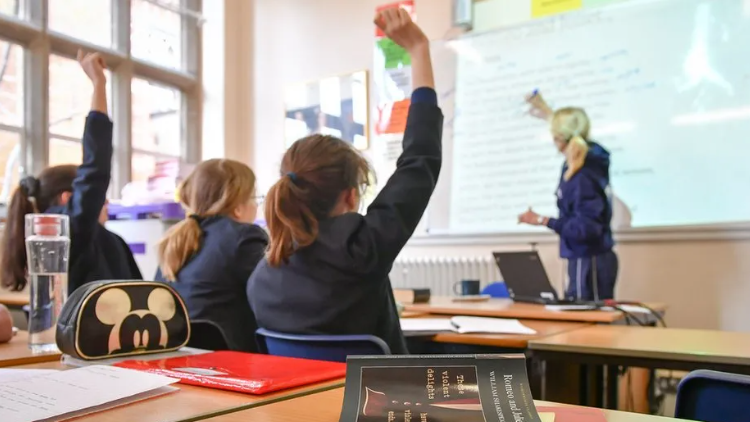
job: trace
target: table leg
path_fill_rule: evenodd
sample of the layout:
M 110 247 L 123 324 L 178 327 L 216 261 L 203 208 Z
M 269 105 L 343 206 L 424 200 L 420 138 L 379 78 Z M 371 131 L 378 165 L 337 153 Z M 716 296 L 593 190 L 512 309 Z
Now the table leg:
M 598 408 L 604 408 L 604 399 L 605 377 L 605 367 L 601 365 L 596 365 L 595 368 L 594 383 L 595 381 L 594 394 L 594 406 Z
M 589 365 L 581 364 L 579 371 L 579 404 L 582 406 L 588 406 L 590 401 L 590 378 Z
M 606 409 L 618 410 L 618 398 L 619 390 L 618 392 L 619 380 L 619 367 L 616 365 L 607 365 L 606 396 Z

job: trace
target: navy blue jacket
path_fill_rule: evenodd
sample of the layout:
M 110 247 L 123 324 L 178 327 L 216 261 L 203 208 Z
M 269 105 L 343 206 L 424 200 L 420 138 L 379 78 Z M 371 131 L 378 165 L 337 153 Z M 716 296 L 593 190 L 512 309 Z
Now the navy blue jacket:
M 609 175 L 610 153 L 597 143 L 588 141 L 589 150 L 582 168 L 567 181 L 561 176 L 557 193 L 559 214 L 559 218 L 550 218 L 547 225 L 560 235 L 560 256 L 567 259 L 590 257 L 611 251 L 614 244 L 610 223 L 612 218 L 612 207 Z M 567 168 L 566 163 L 562 169 L 563 176 Z
M 257 352 L 255 337 L 257 325 L 245 292 L 249 277 L 264 254 L 268 243 L 267 235 L 261 228 L 255 225 L 239 223 L 225 216 L 215 216 L 204 219 L 200 224 L 203 234 L 202 244 L 199 250 L 177 274 L 175 283 L 171 284 L 184 300 L 191 320 L 208 320 L 221 327 L 231 350 L 250 352 Z M 166 281 L 158 270 L 156 277 L 157 281 Z
M 77 175 L 73 182 L 71 199 L 64 205 L 50 207 L 44 212 L 69 215 L 71 245 L 69 257 L 69 293 L 87 282 L 102 280 L 141 280 L 142 276 L 128 246 L 120 237 L 109 231 L 98 222 L 99 216 L 104 205 L 111 175 L 111 164 L 113 152 L 112 140 L 113 124 L 107 115 L 99 112 L 91 111 L 87 118 L 83 138 L 83 160 L 77 171 Z
M 434 90 L 420 87 L 413 95 L 403 142 L 403 150 L 394 173 L 369 207 L 366 214 L 349 213 L 320 221 L 318 237 L 314 243 L 297 251 L 287 263 L 273 269 L 264 258 L 251 277 L 247 293 L 260 327 L 283 333 L 345 335 L 367 334 L 377 336 L 386 342 L 394 354 L 408 353 L 401 328 L 390 281 L 388 275 L 394 261 L 416 228 L 427 206 L 436 184 L 441 164 L 441 145 L 443 118 Z

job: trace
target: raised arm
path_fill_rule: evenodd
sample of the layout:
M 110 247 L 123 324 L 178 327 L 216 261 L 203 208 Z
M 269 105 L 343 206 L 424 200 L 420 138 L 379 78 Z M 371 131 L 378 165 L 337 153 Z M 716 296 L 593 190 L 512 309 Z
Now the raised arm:
M 113 125 L 107 114 L 106 79 L 104 72 L 105 66 L 103 59 L 97 54 L 83 54 L 80 50 L 77 57 L 81 67 L 92 83 L 93 87 L 91 110 L 87 117 L 82 141 L 83 147 L 83 162 L 78 168 L 76 177 L 73 182 L 72 194 L 67 204 L 67 213 L 70 218 L 72 244 L 71 258 L 88 243 L 92 232 L 99 223 L 99 215 L 104 205 L 111 175 L 111 162 L 113 153 L 112 140 Z
M 377 260 L 381 267 L 389 267 L 413 233 L 420 221 L 436 185 L 441 166 L 442 150 L 441 144 L 443 117 L 437 105 L 437 95 L 434 89 L 434 80 L 428 39 L 418 26 L 413 23 L 407 12 L 399 8 L 384 10 L 376 18 L 375 23 L 395 42 L 407 50 L 412 59 L 412 74 L 414 89 L 403 141 L 403 151 L 398 160 L 396 170 L 368 209 L 365 218 L 367 234 Z

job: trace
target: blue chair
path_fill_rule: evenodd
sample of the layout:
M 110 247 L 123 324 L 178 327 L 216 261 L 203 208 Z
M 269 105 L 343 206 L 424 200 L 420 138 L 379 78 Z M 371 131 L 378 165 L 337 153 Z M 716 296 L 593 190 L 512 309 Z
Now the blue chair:
M 506 284 L 503 282 L 494 282 L 484 287 L 481 294 L 490 296 L 493 298 L 509 298 L 510 296 Z
M 387 355 L 391 353 L 387 344 L 380 338 L 369 335 L 300 335 L 279 333 L 264 329 L 257 329 L 256 334 L 257 342 L 261 353 L 266 353 L 271 355 L 337 362 L 346 362 L 347 355 Z
M 708 422 L 748 422 L 748 403 L 750 403 L 750 376 L 733 374 L 704 370 L 698 370 L 691 373 L 682 380 L 678 386 L 675 410 L 675 418 Z

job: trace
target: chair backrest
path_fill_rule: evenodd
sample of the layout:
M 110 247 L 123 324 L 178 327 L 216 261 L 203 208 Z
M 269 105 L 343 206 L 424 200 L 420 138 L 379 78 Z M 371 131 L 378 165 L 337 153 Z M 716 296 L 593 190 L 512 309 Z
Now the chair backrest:
M 697 420 L 708 422 L 743 422 L 748 421 L 748 403 L 750 403 L 750 376 L 733 374 L 704 370 L 699 370 L 691 373 L 680 382 L 677 391 L 677 399 L 675 409 L 675 417 L 680 419 Z
M 510 296 L 506 284 L 503 282 L 495 282 L 485 286 L 481 293 L 481 294 L 490 296 L 493 298 L 509 298 Z
M 299 335 L 280 333 L 264 329 L 260 329 L 256 331 L 257 342 L 261 352 L 277 356 L 281 356 L 338 362 L 346 362 L 347 355 L 390 355 L 390 350 L 387 344 L 380 338 L 369 335 Z
M 189 347 L 207 350 L 217 351 L 218 350 L 229 350 L 228 343 L 222 329 L 216 324 L 207 320 L 191 320 L 191 334 L 187 346 Z

